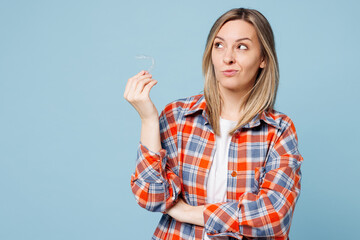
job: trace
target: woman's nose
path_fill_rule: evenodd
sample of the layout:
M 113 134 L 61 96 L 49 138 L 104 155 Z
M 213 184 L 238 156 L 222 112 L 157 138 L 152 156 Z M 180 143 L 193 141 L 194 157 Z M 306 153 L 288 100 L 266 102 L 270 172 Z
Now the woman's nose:
M 225 53 L 224 58 L 225 59 L 223 59 L 226 64 L 233 64 L 235 61 L 234 55 L 232 50 L 230 49 L 228 49 Z

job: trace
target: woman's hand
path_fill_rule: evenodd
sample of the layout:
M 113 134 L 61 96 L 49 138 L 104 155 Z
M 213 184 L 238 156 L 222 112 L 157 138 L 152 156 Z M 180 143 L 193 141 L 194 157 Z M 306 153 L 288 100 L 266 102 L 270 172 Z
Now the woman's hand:
M 149 93 L 151 89 L 157 82 L 156 80 L 151 78 L 153 76 L 146 71 L 142 71 L 130 78 L 129 77 L 124 93 L 124 97 L 136 110 L 139 114 L 142 121 L 146 121 L 150 120 L 151 121 L 155 120 L 158 121 L 158 112 L 155 106 L 149 97 Z
M 180 222 L 184 222 L 196 225 L 203 226 L 204 226 L 204 222 L 203 213 L 205 206 L 204 205 L 198 206 L 192 206 L 188 204 L 183 200 L 180 198 L 176 204 L 165 212 L 168 214 L 176 220 Z

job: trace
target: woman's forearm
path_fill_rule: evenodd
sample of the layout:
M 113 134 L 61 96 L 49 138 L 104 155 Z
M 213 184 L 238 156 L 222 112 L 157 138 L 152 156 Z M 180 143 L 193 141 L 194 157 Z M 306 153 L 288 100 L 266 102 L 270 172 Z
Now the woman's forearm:
M 161 148 L 160 136 L 159 123 L 158 112 L 155 106 L 149 96 L 150 89 L 158 82 L 154 79 L 152 79 L 152 75 L 146 71 L 141 71 L 136 75 L 128 79 L 128 81 L 124 93 L 124 97 L 136 110 L 139 114 L 142 123 L 141 132 L 141 142 L 150 150 L 154 152 L 158 152 Z
M 154 117 L 155 118 L 151 119 L 142 120 L 141 131 L 141 141 L 143 145 L 144 145 L 150 150 L 154 152 L 157 152 L 161 150 L 160 132 L 159 123 L 159 119 Z
M 179 199 L 179 201 L 171 208 L 167 210 L 167 212 L 170 216 L 179 221 L 188 223 L 200 226 L 204 226 L 204 220 L 203 213 L 205 209 L 205 205 L 196 206 L 192 206 L 186 203 L 181 199 Z
M 190 206 L 189 204 L 188 209 L 187 213 L 186 211 L 185 218 L 187 218 L 183 221 L 185 222 L 196 225 L 200 226 L 204 226 L 204 220 L 203 213 L 205 209 L 205 207 L 204 205 L 198 206 Z

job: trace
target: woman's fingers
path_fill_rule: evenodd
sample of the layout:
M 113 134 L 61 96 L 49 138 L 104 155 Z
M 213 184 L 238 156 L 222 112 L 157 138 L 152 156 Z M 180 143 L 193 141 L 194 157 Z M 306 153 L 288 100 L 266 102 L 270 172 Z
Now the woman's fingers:
M 149 93 L 152 87 L 157 84 L 157 80 L 153 79 L 151 79 L 151 80 L 148 84 L 147 83 L 143 89 L 142 94 L 147 95 L 145 96 L 149 97 Z
M 126 99 L 129 93 L 129 91 L 131 88 L 131 86 L 136 78 L 140 76 L 145 74 L 145 73 L 144 69 L 143 71 L 140 71 L 139 73 L 132 77 L 128 79 L 126 86 L 125 85 L 124 98 Z
M 128 79 L 127 86 L 126 84 L 124 95 L 124 97 L 126 100 L 129 95 L 133 95 L 133 93 L 137 85 L 138 81 L 149 77 L 150 74 L 145 71 L 141 71 L 141 72 L 134 76 Z
M 134 107 L 139 114 L 142 119 L 153 119 L 158 117 L 158 112 L 155 106 L 152 102 L 149 96 L 149 92 L 153 86 L 158 82 L 152 78 L 151 79 L 152 75 L 145 71 L 141 72 L 128 80 L 124 94 L 124 98 Z
M 150 83 L 153 79 L 150 77 L 152 76 L 145 78 L 143 78 L 138 80 L 135 88 L 134 93 L 136 95 L 142 94 L 143 91 L 145 86 Z
M 126 86 L 124 94 L 124 98 L 131 103 L 133 103 L 138 100 L 142 100 L 142 101 L 148 98 L 149 100 L 149 93 L 151 89 L 157 82 L 157 80 L 151 78 L 152 76 L 151 74 L 145 71 L 141 71 L 141 72 L 129 79 Z
M 147 74 L 142 76 L 141 76 L 134 80 L 133 79 L 133 83 L 130 85 L 129 94 L 130 95 L 134 97 L 134 98 L 138 97 L 143 89 L 144 85 L 150 81 L 151 79 L 151 75 Z

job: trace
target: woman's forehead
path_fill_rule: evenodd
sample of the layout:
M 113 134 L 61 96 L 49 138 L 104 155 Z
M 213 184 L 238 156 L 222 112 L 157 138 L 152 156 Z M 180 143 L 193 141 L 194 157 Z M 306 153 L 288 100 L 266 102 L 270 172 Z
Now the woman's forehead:
M 243 20 L 233 20 L 225 23 L 220 29 L 217 35 L 215 35 L 219 37 L 226 40 L 235 41 L 239 39 L 248 38 L 252 40 L 253 39 L 257 37 L 255 29 L 253 25 Z

